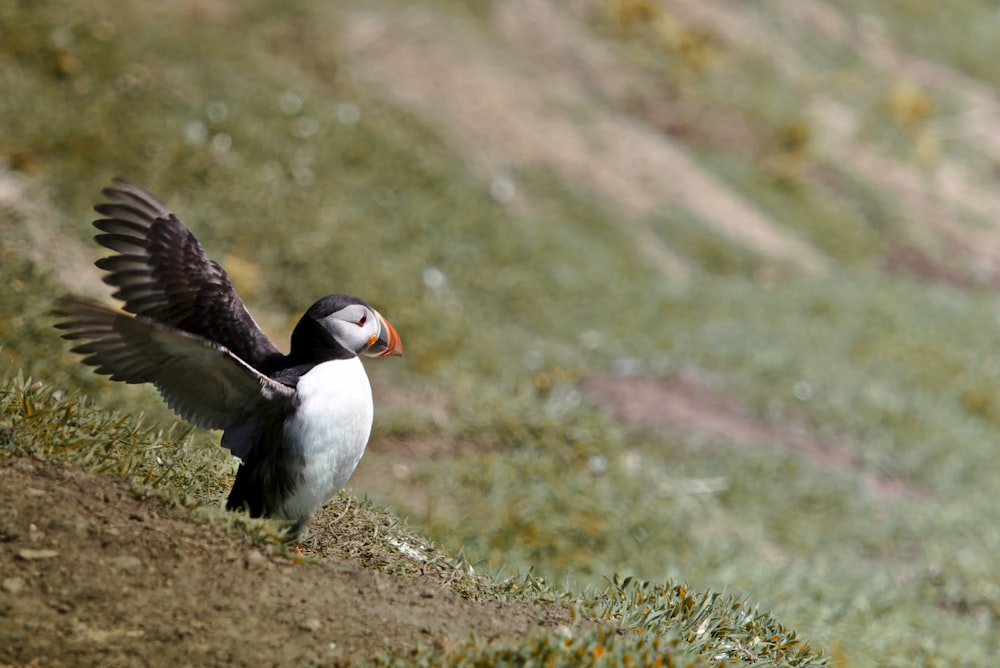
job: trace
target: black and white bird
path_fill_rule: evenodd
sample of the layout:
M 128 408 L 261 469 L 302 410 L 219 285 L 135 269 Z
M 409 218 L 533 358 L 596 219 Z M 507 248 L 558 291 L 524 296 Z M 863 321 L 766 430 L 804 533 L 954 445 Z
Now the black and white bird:
M 55 311 L 66 339 L 83 341 L 72 350 L 85 356 L 82 361 L 116 381 L 153 384 L 171 409 L 198 427 L 223 430 L 221 442 L 241 463 L 226 508 L 248 510 L 251 515 L 291 519 L 296 535 L 320 507 L 345 485 L 365 451 L 373 420 L 373 400 L 369 381 L 358 355 L 381 357 L 402 355 L 402 344 L 394 328 L 374 309 L 356 297 L 339 294 L 325 296 L 309 308 L 292 331 L 290 353 L 282 354 L 255 323 L 222 267 L 208 257 L 194 235 L 166 205 L 142 187 L 119 178 L 101 192 L 109 200 L 94 207 L 103 217 L 93 222 L 101 232 L 94 240 L 115 253 L 96 262 L 127 314 L 70 296 L 60 300 Z

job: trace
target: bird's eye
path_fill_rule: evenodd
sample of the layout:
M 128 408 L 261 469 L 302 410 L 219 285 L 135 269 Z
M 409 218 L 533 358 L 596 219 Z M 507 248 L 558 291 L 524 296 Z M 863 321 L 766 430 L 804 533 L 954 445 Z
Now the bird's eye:
M 356 323 L 359 327 L 364 326 L 367 320 L 367 315 L 362 315 L 361 317 Z

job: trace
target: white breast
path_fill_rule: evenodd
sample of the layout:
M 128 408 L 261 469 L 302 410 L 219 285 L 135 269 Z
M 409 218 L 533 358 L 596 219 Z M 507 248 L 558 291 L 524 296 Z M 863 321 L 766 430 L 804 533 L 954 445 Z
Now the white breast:
M 346 360 L 337 360 L 320 364 L 301 377 L 297 385 L 298 409 L 285 426 L 285 437 L 295 451 L 302 456 L 305 464 L 294 492 L 284 503 L 281 514 L 287 517 L 307 519 L 345 485 L 362 457 L 370 434 L 373 418 L 373 403 L 370 385 L 361 361 L 357 357 Z

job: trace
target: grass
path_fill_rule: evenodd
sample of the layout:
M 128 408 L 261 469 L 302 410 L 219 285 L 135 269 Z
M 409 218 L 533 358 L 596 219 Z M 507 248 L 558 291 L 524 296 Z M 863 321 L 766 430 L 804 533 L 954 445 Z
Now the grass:
M 742 54 L 717 36 L 663 46 L 652 31 L 619 31 L 605 14 L 593 17 L 594 38 L 624 50 L 638 75 L 660 82 L 678 108 L 724 110 L 730 127 L 712 125 L 715 112 L 685 116 L 692 154 L 761 210 L 825 253 L 834 268 L 819 278 L 791 275 L 684 215 L 664 211 L 650 225 L 696 269 L 693 280 L 675 283 L 635 259 L 634 243 L 613 207 L 540 165 L 511 172 L 533 205 L 528 214 L 497 204 L 463 157 L 427 123 L 391 106 L 345 70 L 329 39 L 337 13 L 300 2 L 275 8 L 262 0 L 232 13 L 225 28 L 180 14 L 127 3 L 112 12 L 98 3 L 3 4 L 0 55 L 0 154 L 52 207 L 45 221 L 60 244 L 83 244 L 93 195 L 116 172 L 145 183 L 169 200 L 216 258 L 225 261 L 250 307 L 279 341 L 312 298 L 335 289 L 366 296 L 392 321 L 407 342 L 405 365 L 369 365 L 377 382 L 415 396 L 430 387 L 447 407 L 443 418 L 416 402 L 380 412 L 374 440 L 408 443 L 432 437 L 456 445 L 456 455 L 415 462 L 402 485 L 421 491 L 423 504 L 385 490 L 374 505 L 355 505 L 349 526 L 383 525 L 439 552 L 445 580 L 456 570 L 447 555 L 461 553 L 482 572 L 533 573 L 458 586 L 466 596 L 562 596 L 611 626 L 644 629 L 615 636 L 601 628 L 568 638 L 547 632 L 514 645 L 476 640 L 460 647 L 384 657 L 383 665 L 518 663 L 530 657 L 568 665 L 660 653 L 681 665 L 822 663 L 798 641 L 806 637 L 847 666 L 986 665 L 1000 652 L 997 507 L 991 500 L 999 434 L 996 300 L 989 291 L 933 285 L 880 271 L 884 250 L 913 233 L 889 196 L 811 149 L 817 128 L 803 126 L 799 102 L 814 84 L 791 81 L 760 56 Z M 4 386 L 3 447 L 31 448 L 189 496 L 195 506 L 218 502 L 233 471 L 209 435 L 181 431 L 152 391 L 108 385 L 75 363 L 48 324 L 48 303 L 66 289 L 29 255 L 37 212 L 7 204 L 0 212 L 0 275 L 9 288 L 0 306 L 0 358 L 12 372 Z M 760 423 L 793 431 L 849 453 L 853 466 L 827 466 L 775 442 L 743 443 L 716 436 L 631 429 L 613 423 L 581 395 L 580 381 L 624 368 L 661 378 L 693 374 Z M 900 43 L 989 81 L 989 51 L 967 44 L 953 24 L 988 32 L 980 3 L 962 3 L 946 18 L 911 3 L 880 3 L 871 9 Z M 834 97 L 858 113 L 865 136 L 903 160 L 909 139 L 881 104 L 893 81 L 834 49 L 817 48 L 802 60 Z M 858 472 L 905 488 L 903 498 L 888 498 Z M 142 423 L 100 408 L 125 403 L 147 413 Z M 475 10 L 469 29 L 491 30 L 490 12 Z M 423 3 L 428 11 L 469 13 L 451 1 Z M 29 391 L 12 370 L 42 381 L 45 389 Z M 408 514 L 420 533 L 396 521 Z M 676 49 L 702 44 L 711 54 Z
M 370 568 L 411 577 L 432 577 L 466 597 L 481 600 L 561 601 L 572 608 L 572 620 L 595 620 L 601 623 L 563 625 L 557 633 L 537 631 L 523 639 L 484 643 L 475 638 L 447 649 L 387 650 L 373 665 L 439 665 L 517 663 L 540 660 L 566 665 L 613 660 L 650 662 L 657 660 L 664 665 L 717 665 L 722 658 L 748 663 L 783 662 L 798 666 L 826 665 L 820 654 L 774 619 L 742 601 L 730 600 L 710 592 L 689 591 L 686 587 L 617 577 L 601 590 L 575 594 L 554 589 L 529 574 L 522 578 L 477 575 L 464 559 L 450 556 L 401 522 L 390 512 L 342 494 L 326 517 L 336 519 L 307 540 L 319 555 L 353 559 Z M 231 484 L 233 465 L 221 449 L 174 428 L 164 431 L 148 425 L 143 418 L 110 411 L 25 378 L 8 376 L 0 380 L 0 456 L 30 455 L 133 480 L 137 494 L 150 493 L 190 511 L 193 517 L 284 555 L 284 524 L 270 520 L 256 520 L 221 510 L 216 500 Z M 405 546 L 420 558 L 386 546 Z
M 996 340 L 989 298 L 870 278 L 840 279 L 769 291 L 723 283 L 676 300 L 661 311 L 672 322 L 671 340 L 653 348 L 706 369 L 726 369 L 724 386 L 768 420 L 800 425 L 850 449 L 866 471 L 906 485 L 905 500 L 888 500 L 864 485 L 855 471 L 823 468 L 807 457 L 765 444 L 757 449 L 719 439 L 694 440 L 649 433 L 613 436 L 573 426 L 594 439 L 553 448 L 544 434 L 512 450 L 428 464 L 418 473 L 434 499 L 423 521 L 448 546 L 463 546 L 468 554 L 490 554 L 498 562 L 530 563 L 571 589 L 613 570 L 655 578 L 692 578 L 717 590 L 748 591 L 781 610 L 797 629 L 839 629 L 823 640 L 843 648 L 878 627 L 878 641 L 870 646 L 882 665 L 907 665 L 933 656 L 952 664 L 985 664 L 997 649 L 995 583 L 1000 576 L 989 556 L 999 549 L 995 506 L 987 493 L 997 462 L 993 386 Z M 707 479 L 724 481 L 719 490 L 701 492 L 695 482 Z M 807 401 L 795 397 L 795 386 L 804 381 L 813 389 Z M 607 469 L 592 467 L 595 454 L 607 461 Z M 771 324 L 777 313 L 783 325 L 778 331 Z
M 1000 29 L 995 20 L 995 5 L 982 0 L 964 0 L 946 5 L 889 0 L 877 3 L 860 3 L 853 0 L 838 0 L 834 3 L 876 31 L 883 31 L 912 52 L 934 61 L 939 61 L 982 80 L 996 84 L 998 77 L 993 64 L 997 55 L 997 39 Z
M 754 665 L 825 665 L 825 661 L 791 632 L 746 602 L 711 594 L 690 592 L 683 586 L 654 585 L 631 578 L 616 578 L 598 595 L 586 598 L 582 606 L 607 624 L 579 634 L 569 632 L 531 635 L 515 646 L 473 638 L 469 643 L 444 653 L 434 650 L 418 650 L 402 654 L 389 654 L 371 663 L 377 666 L 402 666 L 413 665 L 446 666 L 525 665 L 537 662 L 553 666 L 606 665 L 660 665 L 665 666 Z

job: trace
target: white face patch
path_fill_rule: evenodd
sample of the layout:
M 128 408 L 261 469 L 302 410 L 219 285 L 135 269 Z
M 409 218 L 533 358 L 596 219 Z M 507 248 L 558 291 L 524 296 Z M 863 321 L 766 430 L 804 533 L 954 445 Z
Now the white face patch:
M 360 304 L 351 304 L 329 315 L 323 319 L 324 326 L 333 336 L 336 341 L 349 350 L 359 353 L 367 348 L 373 336 L 377 337 L 379 333 L 379 319 L 372 309 Z
M 358 304 L 353 304 L 345 307 L 329 316 L 338 318 L 347 322 L 356 324 L 370 317 L 370 309 Z

